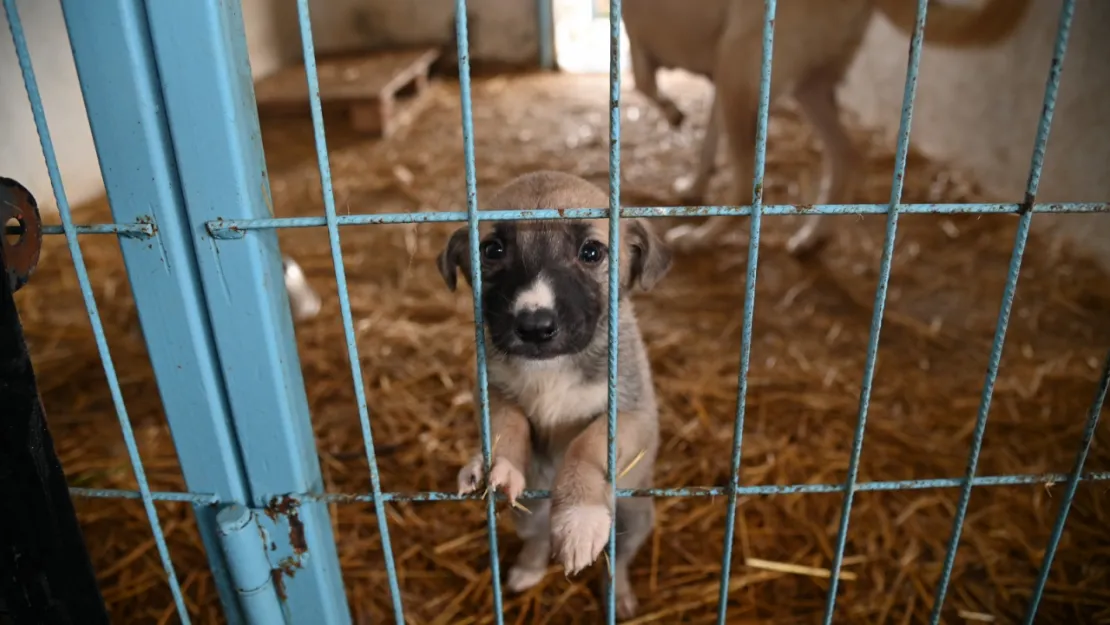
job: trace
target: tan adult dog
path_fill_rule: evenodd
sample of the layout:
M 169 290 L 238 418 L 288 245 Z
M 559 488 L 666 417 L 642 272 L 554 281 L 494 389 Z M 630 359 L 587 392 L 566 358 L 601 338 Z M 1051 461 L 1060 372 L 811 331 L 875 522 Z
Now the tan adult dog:
M 482 222 L 480 250 L 483 312 L 487 341 L 491 434 L 494 447 L 488 479 L 479 453 L 457 475 L 460 493 L 473 492 L 484 483 L 515 501 L 526 487 L 552 490 L 551 500 L 522 501 L 529 513 L 514 511 L 516 529 L 525 544 L 508 574 L 507 586 L 515 593 L 541 582 L 553 555 L 570 575 L 594 562 L 607 543 L 614 515 L 618 534 L 613 568 L 619 613 L 623 619 L 635 614 L 638 602 L 628 579 L 628 566 L 652 529 L 654 516 L 651 498 L 621 498 L 612 511 L 611 487 L 607 480 L 607 395 L 609 264 L 607 220 Z M 617 488 L 650 488 L 659 439 L 657 406 L 649 362 L 628 294 L 635 288 L 650 289 L 668 271 L 672 260 L 665 244 L 652 233 L 646 220 L 626 219 L 621 221 L 617 464 L 622 473 Z M 516 178 L 494 195 L 484 209 L 601 208 L 608 206 L 607 194 L 581 178 L 556 172 L 537 172 Z M 456 289 L 458 269 L 470 282 L 470 259 L 467 228 L 458 229 L 450 238 L 437 263 L 448 288 Z
M 623 20 L 630 42 L 633 71 L 637 89 L 658 105 L 671 126 L 681 125 L 684 115 L 673 102 L 658 92 L 654 74 L 661 68 L 682 69 L 715 81 L 715 94 L 694 181 L 681 193 L 684 204 L 701 205 L 714 166 L 720 122 L 723 118 L 733 163 L 733 203 L 744 206 L 752 202 L 756 117 L 759 98 L 764 0 L 629 0 L 623 4 Z M 912 32 L 916 14 L 916 0 L 781 0 L 777 6 L 770 101 L 792 94 L 823 144 L 823 174 L 816 204 L 850 203 L 860 157 L 840 120 L 835 91 L 858 51 L 873 12 L 880 9 L 901 31 Z M 989 0 L 979 9 L 932 1 L 927 14 L 925 42 L 958 47 L 983 47 L 995 44 L 1012 33 L 1027 11 L 1030 0 Z M 705 243 L 724 225 L 726 217 L 710 217 L 700 226 L 682 225 L 667 231 L 665 239 L 687 250 Z M 817 215 L 806 218 L 803 226 L 788 240 L 787 250 L 797 254 L 811 249 L 825 237 L 825 218 Z

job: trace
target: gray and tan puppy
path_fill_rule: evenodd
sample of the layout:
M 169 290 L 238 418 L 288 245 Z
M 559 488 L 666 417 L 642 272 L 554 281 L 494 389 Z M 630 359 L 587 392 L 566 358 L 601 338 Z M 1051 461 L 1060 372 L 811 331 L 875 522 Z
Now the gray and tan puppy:
M 684 116 L 672 100 L 658 92 L 654 73 L 661 68 L 681 69 L 714 81 L 715 94 L 694 180 L 690 185 L 676 184 L 684 204 L 701 205 L 714 167 L 720 125 L 722 121 L 732 157 L 734 194 L 731 201 L 743 206 L 751 203 L 757 114 L 761 71 L 764 0 L 630 0 L 624 4 L 622 16 L 629 39 L 635 87 L 659 107 L 671 126 L 680 126 Z M 792 94 L 823 146 L 823 174 L 817 197 L 807 201 L 819 204 L 851 203 L 860 158 L 841 121 L 835 91 L 858 51 L 873 13 L 879 9 L 903 32 L 913 32 L 917 3 L 913 0 L 789 0 L 778 4 L 775 23 L 773 70 L 770 101 Z M 1026 13 L 1030 0 L 981 0 L 977 8 L 933 0 L 929 5 L 925 42 L 955 47 L 986 47 L 1009 37 Z M 701 226 L 682 225 L 667 231 L 665 239 L 678 246 L 691 249 L 705 243 L 724 225 L 726 217 L 711 217 Z M 824 216 L 810 216 L 787 243 L 791 253 L 808 251 L 827 234 Z
M 459 492 L 473 492 L 484 482 L 515 501 L 525 488 L 552 490 L 551 500 L 522 501 L 530 513 L 514 511 L 516 528 L 525 545 L 508 574 L 508 588 L 518 592 L 540 583 L 553 556 L 572 575 L 595 561 L 607 543 L 613 515 L 607 478 L 607 384 L 609 265 L 607 220 L 482 222 L 480 254 L 490 393 L 491 437 L 495 444 L 489 479 L 484 481 L 482 456 L 478 454 L 458 473 Z M 620 470 L 632 466 L 618 481 L 618 488 L 650 488 L 658 444 L 658 415 L 650 367 L 629 295 L 634 288 L 651 289 L 671 267 L 671 254 L 643 220 L 627 219 L 621 221 L 617 464 Z M 581 178 L 556 172 L 538 172 L 517 177 L 498 192 L 484 209 L 605 208 L 609 201 L 601 190 Z M 636 612 L 637 600 L 628 580 L 628 566 L 652 529 L 654 516 L 651 498 L 621 498 L 615 510 L 618 538 L 614 572 L 619 613 L 624 619 Z M 458 269 L 470 282 L 470 259 L 467 228 L 454 232 L 437 262 L 449 289 L 456 289 Z

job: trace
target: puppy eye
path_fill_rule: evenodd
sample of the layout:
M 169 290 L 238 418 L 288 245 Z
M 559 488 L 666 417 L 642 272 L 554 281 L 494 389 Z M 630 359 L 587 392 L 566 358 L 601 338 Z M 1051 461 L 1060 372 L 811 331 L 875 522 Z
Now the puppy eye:
M 591 240 L 584 243 L 579 251 L 578 257 L 581 262 L 592 264 L 596 264 L 604 259 L 606 251 L 605 246 L 596 241 Z
M 505 254 L 505 250 L 503 244 L 499 241 L 495 239 L 481 243 L 480 250 L 484 259 L 494 261 L 502 259 Z

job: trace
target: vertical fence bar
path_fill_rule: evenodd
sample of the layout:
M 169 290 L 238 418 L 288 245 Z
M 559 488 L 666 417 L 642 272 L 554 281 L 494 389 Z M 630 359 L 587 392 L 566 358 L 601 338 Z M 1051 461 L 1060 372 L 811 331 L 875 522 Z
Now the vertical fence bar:
M 282 563 L 301 567 L 281 583 L 289 622 L 331 625 L 351 622 L 326 503 L 284 497 L 289 493 L 320 492 L 323 486 L 295 340 L 276 233 L 272 231 L 253 232 L 233 241 L 213 237 L 203 224 L 220 218 L 272 218 L 265 162 L 239 3 L 208 0 L 181 2 L 146 0 L 147 16 L 186 210 L 217 352 L 251 495 L 250 507 L 268 509 L 259 521 L 275 520 L 271 535 L 277 548 L 269 554 L 271 564 Z
M 337 221 L 337 214 L 321 103 L 308 0 L 297 0 L 298 14 L 319 171 L 330 246 L 337 284 L 341 313 L 359 417 L 368 464 L 375 512 L 379 529 L 395 621 L 399 625 L 404 625 L 404 612 L 390 536 L 385 504 L 381 497 L 381 485 L 366 395 L 350 301 Z
M 853 501 L 857 483 L 867 418 L 890 276 L 910 138 L 912 119 L 928 4 L 928 0 L 918 0 L 914 30 L 910 45 L 897 145 L 895 166 L 879 274 L 859 402 L 858 419 L 852 445 L 841 513 L 835 554 L 831 568 L 824 620 L 825 625 L 831 625 L 835 611 L 839 578 L 843 563 Z
M 1072 471 L 1069 475 L 1065 489 L 1038 575 L 1035 582 L 1026 614 L 1023 621 L 1024 625 L 1032 625 L 1042 597 L 1056 552 L 1063 534 L 1069 511 L 1074 500 L 1086 461 L 1110 387 L 1110 353 L 1108 353 L 1104 363 L 1102 372 L 1094 399 L 1091 405 Z
M 489 476 L 492 458 L 486 346 L 482 300 L 482 286 L 479 223 L 477 199 L 473 120 L 467 21 L 467 0 L 456 0 L 456 35 L 458 50 L 461 110 L 464 150 L 467 217 L 476 353 L 478 405 L 480 418 L 481 451 L 483 456 L 484 474 Z M 491 578 L 493 593 L 494 622 L 498 625 L 503 625 L 503 600 L 500 574 L 496 511 L 496 502 L 492 492 L 486 499 L 487 529 L 490 552 Z
M 996 381 L 1023 257 L 1028 237 L 1055 105 L 1074 9 L 1074 0 L 1064 0 L 1060 13 L 1058 31 L 1044 96 L 1043 108 L 1038 127 L 1023 207 L 1017 231 L 989 358 L 986 379 L 983 386 L 965 476 L 957 506 L 951 534 L 930 618 L 932 625 L 939 623 L 970 499 L 989 414 L 994 387 Z
M 20 17 L 14 0 L 4 0 L 4 6 L 23 79 L 30 103 L 67 244 L 74 266 L 79 286 L 100 357 L 146 515 L 150 524 L 159 556 L 166 574 L 179 617 L 184 625 L 188 625 L 190 620 L 181 589 L 155 508 L 138 448 L 123 399 L 121 389 L 102 324 L 88 272 L 78 240 L 45 114 Z
M 190 491 L 215 494 L 221 501 L 246 503 L 249 499 L 207 313 L 169 134 L 143 0 L 115 0 L 93 3 L 82 0 L 61 0 L 84 99 L 114 220 L 119 223 L 150 222 L 157 225 L 153 239 L 119 238 L 144 337 L 186 484 Z M 194 504 L 198 526 L 229 624 L 238 625 L 243 619 L 218 537 L 215 507 Z
M 610 73 L 609 108 L 610 115 L 609 154 L 609 240 L 608 348 L 607 479 L 612 489 L 610 499 L 613 513 L 606 553 L 609 565 L 605 597 L 606 622 L 611 625 L 616 623 L 616 596 L 615 585 L 611 578 L 616 557 L 616 515 L 617 453 L 616 449 L 618 402 L 619 323 L 620 265 L 620 144 L 621 130 L 620 107 L 621 71 L 621 26 L 622 0 L 610 0 Z
M 776 0 L 765 0 L 760 81 L 760 92 L 756 125 L 756 140 L 750 230 L 742 324 L 736 414 L 734 424 L 730 478 L 721 571 L 717 619 L 718 625 L 726 624 L 738 496 L 742 456 L 742 440 L 745 417 L 757 276 L 767 138 L 774 35 L 774 24 L 777 6 Z
M 553 11 L 552 0 L 535 0 L 536 7 L 539 49 L 539 60 L 540 68 L 544 70 L 552 70 L 555 66 L 554 44 Z

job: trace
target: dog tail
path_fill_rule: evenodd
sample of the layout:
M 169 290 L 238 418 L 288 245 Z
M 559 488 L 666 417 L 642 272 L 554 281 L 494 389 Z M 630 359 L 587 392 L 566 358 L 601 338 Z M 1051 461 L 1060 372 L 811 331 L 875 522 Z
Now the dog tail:
M 930 1 L 924 37 L 926 43 L 963 48 L 986 47 L 999 43 L 1013 33 L 1028 11 L 1030 0 L 985 0 L 985 6 L 975 8 Z M 909 0 L 877 0 L 877 6 L 900 31 L 912 35 L 916 14 L 916 3 Z

